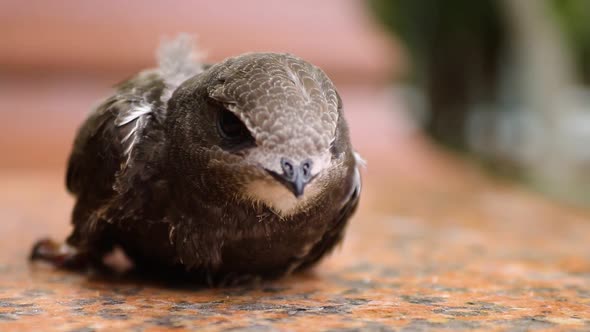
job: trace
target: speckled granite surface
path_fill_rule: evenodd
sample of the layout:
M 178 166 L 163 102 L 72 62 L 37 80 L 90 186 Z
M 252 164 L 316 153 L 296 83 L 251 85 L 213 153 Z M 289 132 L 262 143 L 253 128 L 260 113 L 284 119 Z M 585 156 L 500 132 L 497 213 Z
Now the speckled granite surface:
M 590 213 L 560 205 L 510 186 L 492 181 L 471 168 L 455 161 L 440 161 L 435 168 L 424 166 L 397 168 L 386 163 L 372 163 L 364 175 L 365 185 L 361 208 L 349 229 L 345 244 L 312 272 L 265 284 L 226 289 L 204 289 L 172 282 L 150 282 L 129 278 L 104 277 L 57 271 L 46 265 L 30 265 L 26 259 L 33 240 L 45 234 L 61 239 L 69 232 L 68 217 L 72 201 L 64 192 L 60 172 L 0 172 L 0 228 L 2 236 L 0 256 L 0 331 L 35 330 L 83 331 L 106 330 L 156 331 L 167 329 L 184 330 L 334 330 L 403 331 L 483 329 L 520 331 L 529 330 L 590 330 Z

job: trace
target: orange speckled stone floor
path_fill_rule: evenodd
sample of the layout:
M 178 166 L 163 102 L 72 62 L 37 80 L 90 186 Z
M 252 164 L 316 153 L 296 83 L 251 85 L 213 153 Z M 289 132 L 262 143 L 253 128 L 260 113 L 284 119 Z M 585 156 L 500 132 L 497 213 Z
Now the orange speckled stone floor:
M 182 330 L 258 331 L 275 330 L 387 331 L 460 330 L 590 330 L 590 213 L 560 204 L 489 177 L 475 168 L 444 153 L 423 142 L 417 157 L 396 160 L 368 155 L 369 167 L 364 172 L 364 185 L 361 206 L 348 231 L 344 244 L 312 272 L 262 284 L 225 289 L 204 289 L 171 281 L 151 282 L 125 277 L 108 277 L 59 271 L 42 264 L 29 265 L 26 257 L 35 238 L 48 235 L 61 239 L 69 232 L 69 212 L 74 201 L 64 192 L 61 171 L 4 171 L 0 173 L 0 229 L 2 236 L 0 255 L 0 330 L 72 331 L 119 330 L 141 331 Z

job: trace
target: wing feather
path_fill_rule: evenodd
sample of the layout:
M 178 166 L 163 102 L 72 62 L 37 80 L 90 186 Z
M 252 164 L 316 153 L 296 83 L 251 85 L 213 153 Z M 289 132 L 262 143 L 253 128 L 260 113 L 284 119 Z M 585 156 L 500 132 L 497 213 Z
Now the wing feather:
M 181 83 L 202 71 L 203 65 L 194 60 L 195 50 L 192 45 L 191 38 L 186 35 L 182 35 L 176 39 L 163 43 L 158 53 L 159 68 L 143 71 L 129 80 L 118 85 L 116 93 L 95 109 L 79 130 L 68 165 L 67 178 L 67 187 L 73 194 L 79 194 L 85 188 L 106 193 L 113 189 L 119 192 L 127 190 L 137 176 L 148 178 L 146 164 L 157 163 L 158 150 L 162 148 L 164 138 L 162 125 L 166 115 L 166 105 L 173 92 Z

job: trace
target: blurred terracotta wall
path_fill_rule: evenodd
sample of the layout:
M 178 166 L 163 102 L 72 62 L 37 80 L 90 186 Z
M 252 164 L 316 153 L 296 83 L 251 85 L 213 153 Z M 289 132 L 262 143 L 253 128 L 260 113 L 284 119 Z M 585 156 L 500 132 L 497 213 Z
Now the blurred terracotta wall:
M 349 112 L 361 112 L 365 105 L 375 107 L 370 87 L 383 86 L 401 66 L 398 48 L 374 23 L 363 2 L 354 0 L 294 1 L 257 0 L 253 1 L 116 1 L 84 2 L 71 0 L 45 1 L 2 0 L 0 6 L 0 168 L 63 167 L 76 128 L 96 101 L 108 94 L 111 85 L 154 63 L 154 50 L 161 38 L 183 32 L 197 35 L 199 43 L 210 61 L 217 61 L 228 56 L 250 51 L 292 52 L 323 68 L 352 99 L 351 104 L 357 107 Z

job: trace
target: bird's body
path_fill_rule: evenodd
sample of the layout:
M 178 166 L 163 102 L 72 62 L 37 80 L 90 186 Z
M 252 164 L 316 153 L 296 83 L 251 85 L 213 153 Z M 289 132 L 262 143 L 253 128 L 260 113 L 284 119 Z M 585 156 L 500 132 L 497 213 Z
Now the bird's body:
M 67 187 L 78 198 L 72 215 L 74 230 L 66 242 L 76 251 L 72 257 L 59 257 L 63 265 L 81 257 L 98 264 L 113 247 L 120 247 L 137 266 L 188 271 L 209 281 L 230 282 L 247 277 L 275 277 L 313 265 L 342 239 L 345 226 L 357 205 L 360 192 L 360 177 L 336 90 L 322 71 L 298 58 L 286 54 L 254 53 L 231 58 L 211 66 L 203 66 L 192 60 L 185 41 L 180 40 L 165 49 L 160 57 L 160 68 L 144 71 L 119 86 L 116 92 L 92 113 L 80 129 L 68 164 Z M 34 257 L 47 258 L 60 256 L 41 244 L 35 248 Z

